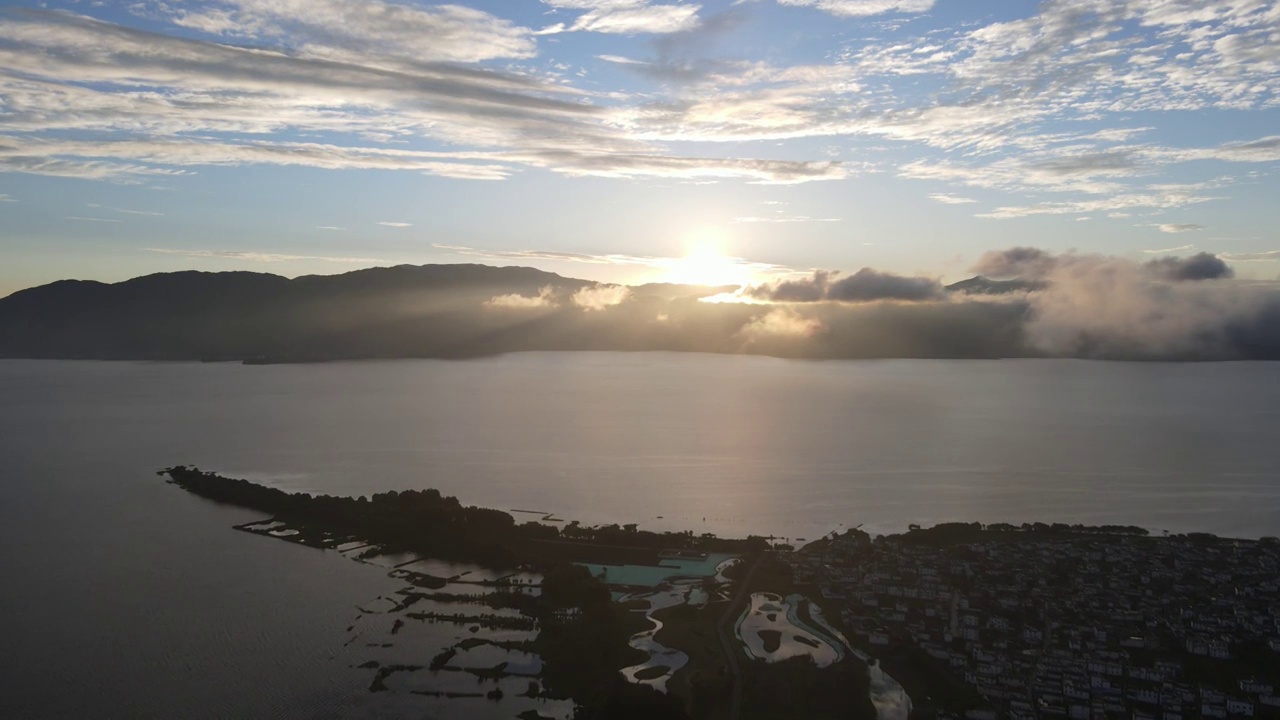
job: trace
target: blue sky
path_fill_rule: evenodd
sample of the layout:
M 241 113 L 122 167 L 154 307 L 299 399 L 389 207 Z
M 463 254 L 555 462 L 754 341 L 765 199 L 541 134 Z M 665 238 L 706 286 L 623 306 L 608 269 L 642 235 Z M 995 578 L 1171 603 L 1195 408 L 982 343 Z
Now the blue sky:
M 1265 0 L 1074 0 L 1063 2 L 924 0 L 769 0 L 701 3 L 636 0 L 556 0 L 459 4 L 325 0 L 11 2 L 0 14 L 0 294 L 68 276 L 112 281 L 156 271 L 249 269 L 293 276 L 399 263 L 466 262 L 521 264 L 601 281 L 735 281 L 823 269 L 888 271 L 958 280 L 987 249 L 1024 245 L 1143 259 L 1162 254 L 1219 253 L 1242 278 L 1273 279 L 1280 273 L 1275 171 L 1280 164 L 1280 4 Z

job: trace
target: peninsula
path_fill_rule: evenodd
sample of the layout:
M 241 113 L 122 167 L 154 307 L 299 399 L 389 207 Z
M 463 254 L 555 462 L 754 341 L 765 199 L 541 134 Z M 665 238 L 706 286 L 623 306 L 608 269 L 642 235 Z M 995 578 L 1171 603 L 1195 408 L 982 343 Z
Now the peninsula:
M 347 643 L 368 652 L 369 690 L 417 697 L 428 703 L 484 703 L 495 718 L 826 718 L 980 720 L 1068 720 L 1280 717 L 1280 541 L 1225 539 L 1203 534 L 1153 536 L 1139 527 L 952 523 L 874 538 L 856 529 L 822 538 L 797 550 L 762 537 L 723 539 L 708 534 L 647 532 L 635 525 L 587 527 L 540 512 L 469 507 L 432 489 L 351 498 L 295 494 L 182 466 L 161 471 L 172 483 L 204 498 L 260 511 L 265 517 L 236 529 L 327 550 L 384 568 L 405 587 L 360 607 Z

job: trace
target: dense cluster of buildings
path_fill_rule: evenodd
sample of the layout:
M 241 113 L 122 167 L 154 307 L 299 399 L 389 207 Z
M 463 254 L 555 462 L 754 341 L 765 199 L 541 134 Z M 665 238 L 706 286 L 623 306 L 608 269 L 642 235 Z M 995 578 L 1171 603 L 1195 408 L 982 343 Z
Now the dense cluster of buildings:
M 1073 720 L 1189 720 L 1193 718 L 1280 717 L 1280 543 L 1222 540 L 1206 536 L 1147 537 L 1139 535 L 1007 528 L 998 532 L 962 525 L 953 537 L 922 531 L 872 539 L 856 531 L 793 554 L 795 581 L 815 585 L 828 603 L 839 608 L 850 639 L 876 653 L 908 652 L 971 690 L 961 698 L 939 699 L 943 717 Z

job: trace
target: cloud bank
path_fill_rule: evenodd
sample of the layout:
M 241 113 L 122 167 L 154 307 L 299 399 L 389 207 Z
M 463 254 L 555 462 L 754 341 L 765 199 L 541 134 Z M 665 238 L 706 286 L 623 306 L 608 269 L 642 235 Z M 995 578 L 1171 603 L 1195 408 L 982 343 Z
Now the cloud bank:
M 813 359 L 1059 357 L 1125 360 L 1280 360 L 1280 286 L 1234 279 L 1221 258 L 1203 254 L 1142 262 L 1124 257 L 1048 251 L 1025 247 L 993 252 L 979 261 L 980 268 L 1019 272 L 1020 282 L 1000 286 L 997 294 L 969 291 L 996 281 L 982 280 L 939 292 L 932 281 L 869 270 L 846 275 L 831 271 L 768 287 L 768 298 L 717 296 L 718 302 L 699 301 L 720 291 L 712 288 L 627 288 L 568 278 L 528 268 L 473 265 L 396 266 L 291 280 L 261 273 L 176 273 L 146 276 L 114 285 L 69 281 L 22 291 L 0 301 L 0 356 L 149 358 L 258 357 L 311 360 L 368 357 L 463 357 L 526 350 L 653 350 L 759 354 Z M 260 255 L 245 259 L 275 263 L 302 257 Z
M 846 177 L 840 162 L 681 154 L 636 132 L 601 98 L 550 74 L 480 64 L 496 60 L 517 61 L 537 55 L 536 33 L 488 13 L 458 5 L 423 6 L 389 2 L 217 0 L 196 7 L 143 2 L 130 7 L 159 30 L 146 30 L 70 12 L 20 9 L 0 10 L 0 92 L 7 113 L 0 121 L 0 171 L 127 182 L 154 175 L 182 175 L 192 166 L 270 164 L 321 168 L 403 170 L 463 180 L 502 180 L 521 170 L 542 169 L 566 175 L 614 178 L 739 179 L 751 182 L 790 184 Z M 655 5 L 636 0 L 556 0 L 562 12 L 584 11 L 571 29 L 601 32 L 677 32 L 697 26 L 697 4 Z M 387 143 L 422 145 L 424 140 L 441 149 L 408 149 Z M 283 139 L 301 135 L 331 140 L 305 143 Z M 93 142 L 70 140 L 86 133 L 100 134 Z
M 1137 360 L 1210 360 L 1280 358 L 1280 284 L 1238 281 L 1228 261 L 1208 252 L 1143 260 L 1097 254 L 1061 253 L 1025 246 L 987 252 L 970 269 L 980 276 L 947 288 L 934 278 L 903 276 L 867 268 L 848 274 L 826 270 L 742 288 L 738 293 L 715 295 L 700 303 L 694 297 L 636 295 L 619 286 L 586 286 L 561 305 L 562 310 L 597 307 L 578 298 L 607 297 L 615 332 L 634 323 L 705 334 L 706 343 L 685 338 L 686 345 L 719 352 L 754 352 L 791 357 L 1060 357 Z M 1280 253 L 1245 255 L 1242 261 L 1280 261 Z M 513 302 L 532 306 L 536 300 L 523 298 Z
M 1121 359 L 1235 359 L 1274 352 L 1280 345 L 1280 288 L 1273 284 L 1244 283 L 1232 280 L 1234 272 L 1222 258 L 1203 252 L 1187 257 L 1165 257 L 1143 262 L 1110 256 L 1069 253 L 1055 254 L 1037 248 L 1019 247 L 985 254 L 972 270 L 994 276 L 1032 279 L 1044 282 L 1044 288 L 1026 295 L 1027 314 L 1022 329 L 1029 347 L 1048 355 Z
M 810 278 L 790 279 L 747 288 L 743 294 L 751 298 L 776 302 L 800 303 L 826 301 L 856 303 L 860 302 L 891 301 L 917 302 L 942 299 L 945 295 L 942 285 L 936 278 L 910 277 L 881 272 L 870 268 L 863 268 L 851 275 L 843 276 L 834 271 L 816 271 Z

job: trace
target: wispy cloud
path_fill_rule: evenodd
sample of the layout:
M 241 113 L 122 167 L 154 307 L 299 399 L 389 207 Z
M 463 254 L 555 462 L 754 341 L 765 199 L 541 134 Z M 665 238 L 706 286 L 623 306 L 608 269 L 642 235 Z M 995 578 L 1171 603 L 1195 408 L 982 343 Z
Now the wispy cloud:
M 6 11 L 0 31 L 0 63 L 14 73 L 0 77 L 0 95 L 12 109 L 3 123 L 11 135 L 0 138 L 0 171 L 124 181 L 151 174 L 179 174 L 189 166 L 259 164 L 302 165 L 321 168 L 411 170 L 456 179 L 501 180 L 524 166 L 578 176 L 695 179 L 733 178 L 766 183 L 794 183 L 846 177 L 840 163 L 681 155 L 632 131 L 623 111 L 595 103 L 590 94 L 543 74 L 502 71 L 462 63 L 500 57 L 523 58 L 535 52 L 531 34 L 485 13 L 451 5 L 425 9 L 387 3 L 361 4 L 359 13 L 334 0 L 300 6 L 256 0 L 236 0 L 202 11 L 142 5 L 152 17 L 207 34 L 256 40 L 256 46 L 244 47 L 128 27 L 70 13 L 35 10 Z M 284 132 L 330 136 L 341 135 L 386 140 L 424 138 L 459 149 L 436 152 L 338 144 L 251 140 Z M 67 130 L 110 134 L 93 142 L 67 140 Z M 695 5 L 643 6 L 644 11 L 670 7 L 687 14 Z
M 63 218 L 67 220 L 102 223 L 118 223 L 123 222 L 119 219 L 97 217 L 80 216 L 68 215 Z
M 939 203 L 955 205 L 975 203 L 978 202 L 971 198 L 956 195 L 948 193 L 929 194 L 929 198 Z
M 510 294 L 498 295 L 483 303 L 485 307 L 497 309 L 512 310 L 523 310 L 555 307 L 557 304 L 555 288 L 548 286 L 541 289 L 537 296 L 525 296 L 517 294 Z
M 1146 249 L 1141 252 L 1148 254 L 1168 254 L 1186 252 L 1196 249 L 1196 246 L 1192 244 L 1187 244 L 1179 246 L 1167 248 L 1153 249 Z
M 597 285 L 589 287 L 585 287 L 573 294 L 571 300 L 574 305 L 589 311 L 599 311 L 623 303 L 632 296 L 630 288 L 620 285 Z
M 1162 224 L 1156 224 L 1155 226 L 1161 233 L 1178 234 L 1197 231 L 1205 229 L 1203 225 L 1191 223 L 1166 223 Z
M 806 316 L 791 308 L 776 308 L 751 320 L 740 329 L 738 334 L 749 342 L 761 341 L 776 338 L 798 338 L 816 335 L 825 329 L 824 324 L 818 319 Z
M 581 31 L 614 34 L 635 34 L 640 33 L 663 34 L 681 32 L 695 28 L 699 23 L 698 13 L 702 6 L 692 3 L 673 3 L 669 4 L 651 3 L 646 0 L 542 0 L 544 4 L 561 11 L 581 13 L 570 23 L 557 23 L 540 30 L 537 34 L 543 35 Z
M 430 5 L 389 0 L 211 0 L 198 4 L 140 0 L 110 23 L 81 13 L 105 12 L 77 5 L 74 12 L 5 8 L 0 31 L 0 102 L 6 109 L 0 141 L 0 172 L 136 183 L 194 173 L 198 168 L 267 165 L 414 172 L 455 180 L 502 181 L 521 173 L 547 172 L 573 177 L 780 184 L 843 180 L 859 172 L 858 164 L 811 160 L 816 137 L 846 150 L 861 140 L 893 148 L 900 177 L 1010 194 L 986 218 L 1062 215 L 1113 216 L 1175 208 L 1223 197 L 1241 165 L 1280 162 L 1280 135 L 1235 139 L 1210 147 L 1178 147 L 1159 137 L 1162 114 L 1195 111 L 1274 113 L 1280 102 L 1275 36 L 1280 30 L 1280 12 L 1261 0 L 1125 0 L 1028 4 L 1023 18 L 948 25 L 907 37 L 903 23 L 936 7 L 935 0 L 780 0 L 787 16 L 867 17 L 897 13 L 871 37 L 788 60 L 786 53 L 705 53 L 698 46 L 718 20 L 698 3 L 654 0 L 545 0 L 552 24 L 540 30 L 461 3 Z M 590 45 L 589 53 L 646 79 L 645 87 L 610 87 L 578 77 L 545 51 L 569 32 L 654 36 L 649 59 L 637 44 Z M 941 192 L 928 196 L 938 203 L 968 204 L 963 193 Z
M 841 222 L 842 218 L 816 218 L 800 215 L 790 215 L 780 214 L 771 216 L 741 216 L 733 218 L 732 223 L 796 223 L 819 222 Z
M 385 221 L 380 221 L 376 224 L 382 226 L 394 228 L 403 228 L 412 227 L 412 223 L 403 222 Z
M 1201 194 L 1203 188 L 1195 186 L 1182 186 L 1172 185 L 1131 193 L 1124 193 L 1106 197 L 1073 201 L 1047 202 L 1026 206 L 1003 206 L 989 212 L 977 214 L 979 218 L 1009 219 L 1043 215 L 1060 215 L 1102 213 L 1133 209 L 1173 209 L 1215 200 L 1222 197 Z
M 433 244 L 433 247 L 462 255 L 499 260 L 563 262 L 571 263 L 625 265 L 671 270 L 678 270 L 688 262 L 687 258 L 617 254 L 598 254 L 537 250 L 494 250 L 447 244 Z M 744 275 L 774 275 L 789 274 L 796 271 L 785 266 L 733 257 L 725 257 L 720 259 L 728 268 L 739 270 Z
M 86 207 L 130 215 L 156 217 L 163 217 L 164 213 L 152 211 L 145 211 L 128 209 L 105 206 L 94 203 L 88 203 Z
M 290 37 L 304 55 L 326 59 L 345 59 L 355 56 L 375 56 L 414 62 L 442 61 L 467 63 L 500 58 L 531 58 L 537 53 L 532 31 L 486 12 L 458 5 L 422 6 L 376 0 L 363 0 L 357 7 L 341 0 L 308 0 L 304 2 L 281 2 L 269 0 L 213 0 L 197 8 L 149 0 L 134 5 L 135 10 L 149 16 L 166 18 L 181 27 L 230 38 L 260 41 Z
M 838 16 L 849 17 L 861 17 L 893 13 L 922 13 L 932 9 L 936 0 L 777 0 L 782 5 L 812 7 Z
M 256 251 L 218 251 L 195 249 L 154 248 L 144 248 L 150 252 L 194 258 L 232 260 L 267 263 L 302 261 L 318 261 L 338 263 L 367 264 L 385 263 L 385 261 L 371 258 L 335 256 L 303 255 L 264 252 Z
M 1234 262 L 1273 262 L 1280 261 L 1280 250 L 1267 251 L 1247 253 L 1222 253 L 1220 256 L 1225 259 Z
M 648 65 L 648 62 L 623 56 L 607 54 L 595 55 L 597 59 L 614 64 L 627 65 Z

